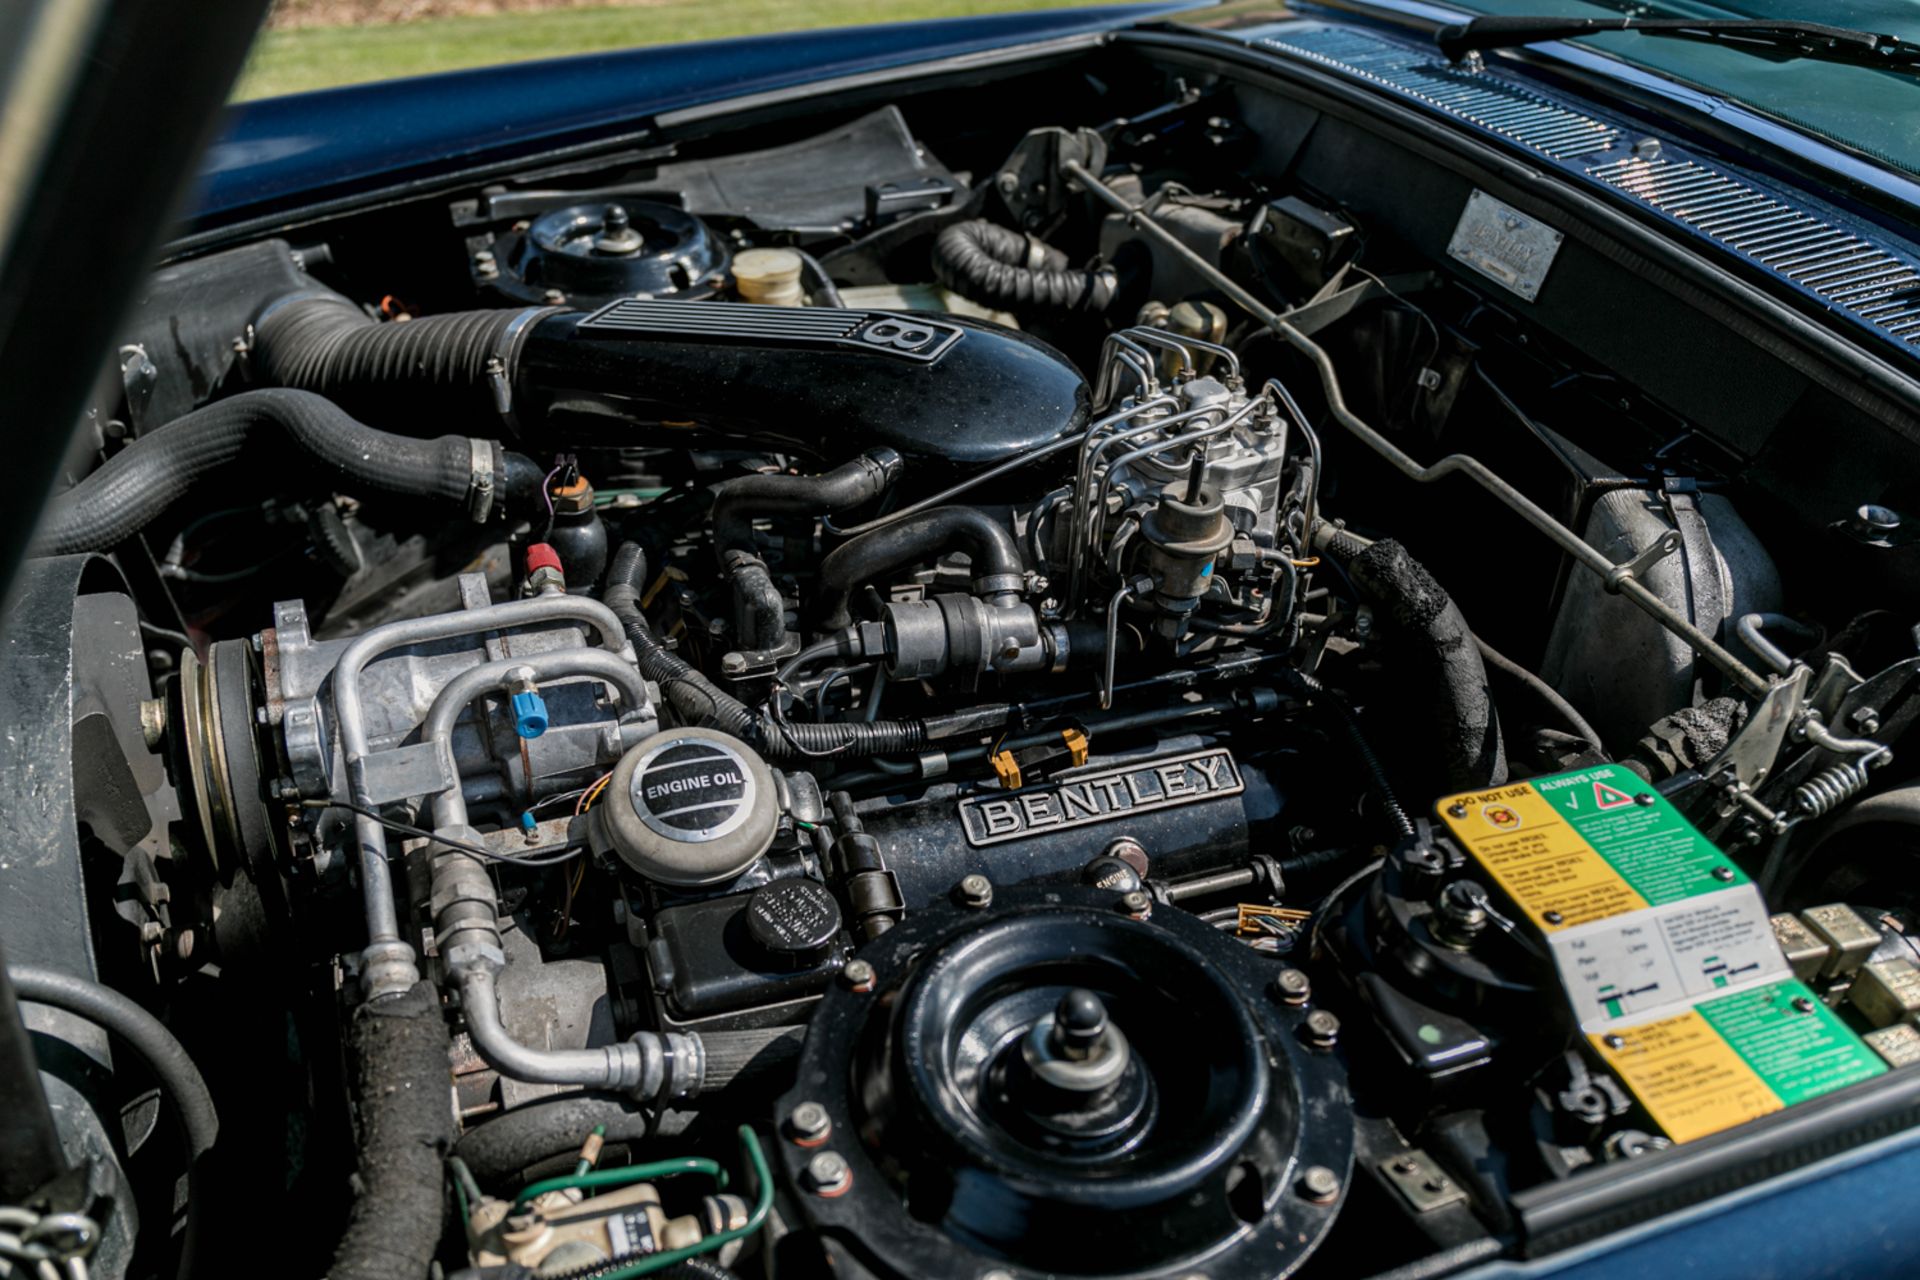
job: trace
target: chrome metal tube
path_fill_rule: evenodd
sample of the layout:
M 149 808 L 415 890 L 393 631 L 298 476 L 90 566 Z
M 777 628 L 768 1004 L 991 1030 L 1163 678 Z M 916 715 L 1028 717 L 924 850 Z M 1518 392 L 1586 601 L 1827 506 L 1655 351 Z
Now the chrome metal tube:
M 551 595 L 452 613 L 399 621 L 371 630 L 348 646 L 336 664 L 332 679 L 334 711 L 346 766 L 350 799 L 367 809 L 358 779 L 359 764 L 370 752 L 359 695 L 359 677 L 372 659 L 403 646 L 528 625 L 569 621 L 582 622 L 597 632 L 604 648 L 630 658 L 632 652 L 618 619 L 604 603 L 580 597 Z M 401 939 L 396 905 L 388 868 L 386 828 L 367 814 L 355 814 L 355 829 L 369 944 L 362 954 L 361 982 L 368 999 L 398 996 L 420 980 L 411 947 Z
M 603 649 L 550 650 L 520 658 L 499 659 L 468 670 L 447 683 L 434 700 L 422 728 L 421 741 L 449 739 L 458 718 L 475 697 L 501 687 L 523 673 L 534 680 L 555 680 L 568 677 L 596 678 L 618 686 L 625 697 L 627 710 L 646 705 L 648 698 L 644 680 L 633 664 Z M 436 829 L 468 824 L 466 796 L 457 782 L 433 798 L 433 819 Z

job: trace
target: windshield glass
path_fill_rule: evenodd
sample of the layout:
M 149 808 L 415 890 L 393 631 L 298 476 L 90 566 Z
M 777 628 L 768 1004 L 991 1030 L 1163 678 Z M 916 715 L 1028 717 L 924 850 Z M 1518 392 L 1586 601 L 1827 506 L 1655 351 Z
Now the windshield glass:
M 1920 173 L 1920 68 L 1883 69 L 1793 58 L 1790 49 L 1773 53 L 1730 48 L 1699 41 L 1617 32 L 1581 38 L 1577 43 L 1715 93 L 1913 173 Z M 1920 4 L 1910 0 L 1747 0 L 1718 4 L 1599 3 L 1576 0 L 1454 0 L 1457 7 L 1486 14 L 1810 21 L 1868 30 L 1920 43 Z

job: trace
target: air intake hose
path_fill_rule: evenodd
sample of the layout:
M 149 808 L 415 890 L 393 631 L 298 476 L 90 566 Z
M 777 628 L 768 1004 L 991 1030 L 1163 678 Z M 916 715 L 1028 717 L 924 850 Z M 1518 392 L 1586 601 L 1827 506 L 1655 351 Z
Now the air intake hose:
M 423 441 L 369 428 L 320 395 L 300 390 L 262 389 L 242 393 L 187 414 L 142 437 L 54 501 L 33 549 L 37 555 L 109 550 L 148 525 L 212 473 L 242 460 L 263 462 L 272 455 L 256 451 L 280 449 L 280 465 L 299 459 L 318 463 L 345 480 L 346 487 L 465 504 L 476 513 L 502 495 L 508 507 L 526 513 L 539 505 L 540 470 L 527 458 L 504 452 L 496 443 L 449 435 Z
M 1092 273 L 1070 268 L 1065 254 L 1032 237 L 980 218 L 949 225 L 937 238 L 931 256 L 936 279 L 974 302 L 1020 312 L 1039 309 L 1097 313 L 1109 308 L 1118 290 L 1118 281 L 1110 267 Z
M 518 344 L 539 318 L 560 308 L 491 309 L 433 315 L 401 322 L 379 323 L 342 295 L 318 291 L 289 296 L 267 306 L 255 322 L 253 359 L 264 378 L 288 387 L 318 392 L 373 418 L 413 413 L 428 422 L 469 415 L 495 420 L 509 409 L 508 382 Z

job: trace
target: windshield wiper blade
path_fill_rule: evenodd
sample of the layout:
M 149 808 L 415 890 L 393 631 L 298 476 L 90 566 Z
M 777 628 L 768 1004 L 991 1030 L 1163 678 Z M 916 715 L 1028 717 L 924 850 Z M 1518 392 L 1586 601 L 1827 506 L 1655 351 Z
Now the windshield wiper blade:
M 1434 33 L 1435 42 L 1449 59 L 1457 61 L 1472 51 L 1503 48 L 1614 31 L 1633 31 L 1648 35 L 1701 40 L 1773 55 L 1785 51 L 1798 57 L 1873 66 L 1910 67 L 1920 60 L 1920 47 L 1890 35 L 1806 21 L 1766 20 L 1668 19 L 1629 17 L 1588 17 L 1483 15 L 1467 22 L 1445 26 Z

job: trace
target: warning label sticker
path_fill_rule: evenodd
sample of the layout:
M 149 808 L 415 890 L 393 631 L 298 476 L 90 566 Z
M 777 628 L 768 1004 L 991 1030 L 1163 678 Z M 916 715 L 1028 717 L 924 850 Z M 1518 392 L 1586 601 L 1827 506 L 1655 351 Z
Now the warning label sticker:
M 1668 1136 L 1680 1143 L 1713 1133 L 1885 1072 L 1887 1066 L 1798 980 L 1790 980 L 1707 1000 L 1676 1015 L 1602 1033 L 1590 1033 L 1589 1040 L 1603 1061 L 1625 1082 Z
M 1679 902 L 1595 921 L 1550 935 L 1549 944 L 1582 1029 L 1593 1030 L 1707 995 L 1787 977 L 1791 970 L 1780 950 L 1759 892 L 1749 884 Z
M 1792 975 L 1756 886 L 1660 795 L 1623 767 L 1607 765 L 1444 799 L 1437 805 L 1446 827 L 1544 935 L 1577 1020 L 1595 1050 L 1630 1088 L 1669 1137 L 1682 1142 L 1727 1128 L 1884 1071 L 1880 1058 Z
M 1748 879 L 1662 797 L 1625 767 L 1604 765 L 1491 790 L 1454 796 L 1440 802 L 1439 811 L 1451 831 L 1540 929 L 1547 933 L 1744 884 Z

